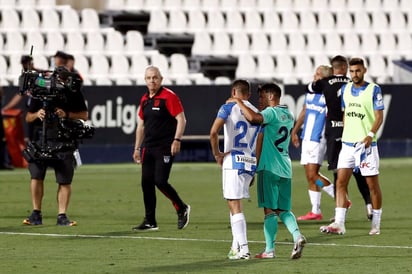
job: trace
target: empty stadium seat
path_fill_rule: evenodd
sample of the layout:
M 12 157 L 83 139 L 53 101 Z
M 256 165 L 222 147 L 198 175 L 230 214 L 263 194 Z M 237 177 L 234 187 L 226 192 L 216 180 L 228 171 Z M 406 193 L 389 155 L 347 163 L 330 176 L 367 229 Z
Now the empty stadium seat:
M 60 32 L 55 31 L 53 32 L 47 32 L 46 35 L 46 42 L 44 50 L 45 54 L 51 55 L 53 54 L 54 55 L 56 51 L 61 50 L 63 49 L 65 44 L 63 34 Z
M 98 32 L 94 31 L 96 32 L 88 32 L 85 34 L 86 38 L 85 53 L 90 54 L 102 54 L 104 51 L 105 45 L 105 41 L 102 33 Z
M 260 79 L 270 80 L 271 79 L 275 78 L 276 74 L 276 68 L 274 60 L 272 56 L 268 54 L 262 54 L 257 56 L 257 74 Z
M 288 34 L 288 50 L 289 54 L 294 55 L 300 55 L 306 52 L 306 42 L 303 33 L 297 32 L 293 32 Z
M 281 28 L 283 32 L 294 32 L 298 30 L 299 28 L 299 20 L 297 15 L 294 11 L 287 9 L 280 13 L 282 19 L 281 22 Z M 287 1 L 281 1 L 284 2 L 289 2 Z
M 262 12 L 269 11 L 271 10 L 273 13 L 274 6 L 275 8 L 274 0 L 256 0 L 256 9 Z
M 149 63 L 148 59 L 143 55 L 136 54 L 131 56 L 131 60 L 130 73 L 132 78 L 137 80 L 138 79 L 144 79 L 145 69 L 148 67 Z
M 123 53 L 124 49 L 124 40 L 123 35 L 118 31 L 114 30 L 109 32 L 106 35 L 105 53 L 108 54 L 116 54 Z
M 75 56 L 74 54 L 75 62 L 74 66 L 78 71 L 82 77 L 88 77 L 90 72 L 90 66 L 89 61 L 85 55 L 81 54 L 76 54 Z
M 129 71 L 130 65 L 128 60 L 126 56 L 122 54 L 117 54 L 119 55 L 112 55 L 111 58 L 109 73 L 112 80 L 114 80 L 118 78 L 124 78 L 128 76 L 129 75 Z
M 4 32 L 9 32 L 18 31 L 20 27 L 20 21 L 19 16 L 16 9 L 4 9 L 2 10 L 1 11 L 1 18 L 2 18 L 0 26 L 0 30 Z
M 341 10 L 341 11 L 336 12 L 336 24 L 335 26 L 337 31 L 338 31 L 341 33 L 348 32 L 352 32 L 354 27 L 353 20 L 350 13 L 349 12 L 345 10 Z M 344 2 L 339 0 L 338 2 Z
M 224 31 L 225 27 L 225 20 L 222 12 L 219 10 L 212 9 L 207 12 L 207 18 L 206 31 L 213 32 L 215 32 Z
M 244 30 L 245 30 L 250 33 L 254 32 L 258 32 L 262 31 L 262 18 L 258 11 L 254 9 L 251 9 L 246 11 L 244 17 L 245 15 Z
M 36 6 L 38 9 L 53 8 L 56 6 L 56 0 L 37 0 L 37 2 Z
M 217 32 L 213 34 L 213 45 L 212 49 L 213 55 L 220 56 L 230 55 L 231 44 L 230 35 L 226 32 Z
M 318 31 L 317 26 L 317 22 L 316 17 L 314 13 L 308 10 L 304 10 L 299 13 L 300 21 L 300 28 L 299 26 L 300 31 L 307 32 L 309 32 Z
M 313 75 L 315 70 L 314 67 L 315 67 L 309 55 L 302 55 L 295 58 L 295 77 L 302 83 L 307 83 L 313 80 Z
M 325 33 L 324 37 L 325 37 L 325 52 L 331 55 L 342 54 L 343 47 L 342 49 L 343 44 L 342 40 L 340 36 L 337 32 L 327 32 L 329 33 Z
M 61 11 L 61 29 L 64 31 L 68 31 L 77 32 L 80 28 L 80 18 L 78 12 L 74 9 L 70 7 L 71 8 L 66 8 Z
M 167 32 L 174 33 L 182 33 L 187 31 L 187 20 L 184 11 L 180 10 L 171 10 L 169 13 L 168 25 Z
M 73 54 L 77 53 L 81 53 L 84 52 L 85 46 L 85 41 L 83 36 L 82 33 L 78 32 L 68 32 L 66 35 L 66 41 L 64 50 L 68 52 Z
M 236 56 L 248 53 L 250 50 L 250 43 L 248 34 L 244 32 L 237 32 L 232 34 L 232 39 L 231 48 L 230 50 L 231 54 Z
M 244 29 L 244 25 L 243 18 L 239 10 L 229 10 L 226 14 L 226 21 L 225 28 L 227 32 L 231 32 L 232 33 L 238 31 L 243 31 Z
M 81 30 L 84 31 L 91 32 L 89 31 L 95 32 L 99 32 L 100 27 L 99 16 L 96 10 L 91 8 L 86 8 L 81 10 Z
M 194 38 L 194 42 L 192 46 L 191 53 L 191 54 L 195 56 L 210 55 L 212 54 L 212 40 L 210 34 L 206 32 L 196 32 Z
M 130 55 L 137 54 L 144 54 L 145 49 L 144 48 L 144 40 L 143 36 L 139 31 L 131 30 L 126 33 L 125 48 L 125 53 Z
M 149 11 L 162 10 L 163 8 L 163 1 L 161 0 L 145 0 L 144 3 L 144 9 Z M 126 7 L 128 7 L 136 9 L 140 4 L 140 0 L 126 0 Z M 135 3 L 138 2 L 139 4 Z
M 111 10 L 121 10 L 125 8 L 126 4 L 126 0 L 106 0 L 106 9 Z
M 321 54 L 322 55 L 324 54 L 326 49 L 325 48 L 324 44 L 325 44 L 322 34 L 319 32 L 309 32 L 311 33 L 307 33 L 306 37 L 307 41 L 307 52 L 311 54 L 312 55 L 317 55 Z
M 91 77 L 97 80 L 98 79 L 109 79 L 109 67 L 110 69 L 108 58 L 104 55 L 92 55 L 91 58 L 90 71 Z
M 202 0 L 182 0 L 182 9 L 186 11 L 199 10 L 200 10 Z
M 60 31 L 60 20 L 58 12 L 54 9 L 42 9 L 41 11 L 41 15 L 42 21 L 41 19 L 40 27 L 42 31 Z
M 392 32 L 402 32 L 407 29 L 406 28 L 407 24 L 406 17 L 403 11 L 397 10 L 393 10 L 389 12 L 389 30 Z M 408 19 L 411 20 L 411 19 L 412 18 Z M 411 31 L 410 28 L 409 31 Z
M 247 54 L 239 56 L 238 60 L 238 64 L 235 73 L 235 77 L 238 78 L 242 78 L 246 79 L 255 78 L 257 77 L 256 70 L 256 63 L 253 56 L 249 54 Z
M 287 51 L 288 46 L 287 41 L 286 34 L 285 34 L 281 32 L 274 32 L 270 33 L 270 42 L 269 51 L 272 55 L 276 55 L 284 53 L 286 51 Z
M 6 58 L 2 55 L 0 55 L 0 76 L 3 77 L 7 74 L 8 68 L 8 66 Z
M 203 11 L 202 11 L 198 9 L 192 9 L 188 11 L 188 16 L 187 31 L 191 33 L 201 32 L 205 31 L 206 27 L 206 17 Z
M 170 58 L 169 77 L 174 80 L 180 80 L 184 78 L 188 79 L 189 75 L 189 64 L 185 54 L 175 53 L 170 56 Z
M 219 76 L 214 79 L 214 84 L 217 85 L 231 85 L 232 83 L 232 82 L 229 77 L 223 76 Z
M 114 81 L 117 86 L 128 86 L 133 85 L 133 81 L 129 78 L 125 78 L 127 77 L 123 78 L 118 78 L 114 80 L 116 81 Z
M 356 32 L 369 33 L 370 33 L 371 23 L 369 16 L 369 14 L 361 10 L 360 10 L 353 13 L 354 19 L 354 29 L 356 29 Z
M 256 7 L 257 3 L 256 4 L 257 0 L 238 0 L 238 9 L 241 11 L 247 12 L 250 11 L 257 11 Z
M 388 19 L 384 11 L 380 10 L 376 10 L 372 12 L 371 13 L 371 21 L 372 31 L 376 32 L 377 33 L 385 32 L 388 30 L 389 24 Z
M 396 49 L 397 43 L 395 38 L 395 34 L 391 32 L 383 32 L 379 34 L 379 42 L 380 40 L 378 51 L 383 54 L 386 55 L 390 56 L 396 53 Z
M 343 49 L 342 49 L 345 54 L 350 56 L 351 55 L 357 55 L 361 53 L 361 45 L 360 38 L 358 34 L 353 32 L 347 32 L 343 34 Z
M 250 49 L 252 53 L 252 54 L 256 55 L 263 54 L 268 54 L 269 52 L 269 39 L 266 33 L 260 32 L 253 32 L 251 35 L 251 44 Z
M 327 10 L 328 8 L 328 0 L 312 0 L 310 9 L 316 12 L 323 11 Z
M 371 32 L 366 32 L 365 34 L 364 32 L 361 36 L 360 52 L 371 54 L 376 54 L 378 50 L 378 39 L 377 35 Z
M 267 33 L 276 32 L 278 32 L 281 26 L 281 22 L 280 17 L 278 13 L 272 10 L 265 10 L 263 13 L 263 31 Z
M 177 10 L 182 11 L 182 4 L 183 6 L 182 0 L 163 0 L 162 7 L 164 10 L 168 11 Z
M 148 32 L 151 33 L 163 33 L 167 32 L 168 28 L 168 20 L 166 14 L 163 10 L 160 9 L 150 10 L 150 20 L 148 24 Z
M 323 33 L 335 31 L 336 23 L 335 25 L 335 20 L 332 13 L 326 10 L 322 10 L 317 13 L 318 20 L 317 25 L 318 30 L 322 32 Z
M 24 38 L 22 33 L 17 31 L 15 32 L 6 32 L 5 35 L 4 53 L 11 54 L 20 54 L 25 51 L 24 50 Z
M 26 31 L 38 31 L 38 30 L 40 26 L 40 18 L 38 13 L 37 10 L 33 9 L 29 9 L 25 8 L 27 9 L 23 9 L 21 13 L 22 18 L 21 23 L 21 30 Z

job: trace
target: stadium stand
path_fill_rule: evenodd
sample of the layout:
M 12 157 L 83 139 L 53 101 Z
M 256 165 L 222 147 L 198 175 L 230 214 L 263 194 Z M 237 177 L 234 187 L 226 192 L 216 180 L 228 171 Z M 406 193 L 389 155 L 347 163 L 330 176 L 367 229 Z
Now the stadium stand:
M 273 79 L 285 83 L 302 83 L 309 80 L 317 65 L 326 63 L 331 56 L 339 53 L 350 57 L 356 55 L 368 58 L 370 77 L 380 83 L 391 83 L 394 79 L 393 61 L 412 58 L 412 2 L 407 0 L 107 0 L 104 10 L 88 8 L 77 10 L 67 5 L 57 5 L 55 0 L 0 0 L 0 81 L 4 84 L 13 84 L 19 72 L 18 56 L 27 54 L 33 44 L 35 54 L 40 56 L 43 64 L 52 64 L 51 58 L 57 50 L 64 50 L 75 55 L 78 66 L 88 84 L 110 84 L 102 79 L 111 77 L 111 84 L 138 84 L 142 75 L 141 68 L 157 59 L 171 83 L 190 84 L 223 84 L 237 76 L 255 80 Z

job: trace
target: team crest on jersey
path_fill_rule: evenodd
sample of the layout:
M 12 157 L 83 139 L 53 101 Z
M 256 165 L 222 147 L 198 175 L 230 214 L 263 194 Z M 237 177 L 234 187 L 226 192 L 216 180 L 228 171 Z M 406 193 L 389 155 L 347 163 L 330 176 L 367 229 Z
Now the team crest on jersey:
M 159 107 L 160 103 L 160 100 L 159 99 L 155 99 L 153 103 L 154 108 L 155 107 Z
M 166 164 L 170 162 L 171 156 L 163 156 L 164 160 L 164 164 L 165 162 Z

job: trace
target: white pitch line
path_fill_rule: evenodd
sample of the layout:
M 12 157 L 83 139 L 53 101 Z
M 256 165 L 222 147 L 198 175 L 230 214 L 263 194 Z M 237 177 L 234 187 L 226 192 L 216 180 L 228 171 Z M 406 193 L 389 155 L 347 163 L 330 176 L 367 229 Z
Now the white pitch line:
M 98 235 L 93 235 L 71 234 L 61 234 L 39 233 L 32 233 L 10 232 L 0 232 L 0 235 L 8 235 L 31 236 L 54 237 L 89 238 L 116 239 L 136 239 L 153 240 L 176 241 L 187 241 L 210 242 L 231 242 L 231 240 L 204 239 L 186 238 L 176 238 L 145 236 L 120 236 Z M 381 248 L 402 249 L 412 249 L 412 246 L 390 246 L 368 245 L 352 244 L 320 243 L 309 243 L 306 245 L 321 246 L 348 247 L 371 248 Z M 277 242 L 277 244 L 291 245 L 294 243 L 288 242 Z M 251 243 L 264 243 L 264 241 L 248 241 Z

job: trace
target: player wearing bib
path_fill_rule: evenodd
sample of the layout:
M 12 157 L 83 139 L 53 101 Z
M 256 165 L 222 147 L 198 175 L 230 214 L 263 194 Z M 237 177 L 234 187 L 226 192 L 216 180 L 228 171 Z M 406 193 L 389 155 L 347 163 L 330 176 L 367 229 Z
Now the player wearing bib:
M 337 174 L 337 166 L 339 154 L 342 146 L 341 140 L 343 129 L 343 112 L 341 106 L 341 95 L 340 88 L 350 80 L 347 76 L 348 64 L 347 60 L 344 56 L 338 55 L 332 58 L 331 63 L 334 74 L 312 82 L 308 87 L 309 91 L 313 93 L 322 93 L 325 97 L 327 108 L 327 114 L 325 126 L 325 135 L 327 143 L 327 152 L 328 169 L 333 171 L 335 187 L 336 186 Z M 354 172 L 354 174 L 358 188 L 364 200 L 368 219 L 371 220 L 371 200 L 368 186 L 367 186 L 365 178 L 358 172 Z
M 297 133 L 303 125 L 301 136 L 302 141 L 301 158 L 300 164 L 304 165 L 306 177 L 308 184 L 308 192 L 312 208 L 306 215 L 299 216 L 297 220 L 321 220 L 323 217 L 320 207 L 321 199 L 321 189 L 334 199 L 334 186 L 327 177 L 323 176 L 319 171 L 325 156 L 326 150 L 326 140 L 324 136 L 324 131 L 326 115 L 326 104 L 324 95 L 321 93 L 311 93 L 307 91 L 305 98 L 305 104 L 296 122 L 291 135 L 293 145 L 296 147 L 300 146 L 299 138 Z M 328 76 L 331 74 L 331 68 L 327 66 L 319 66 L 316 70 L 314 81 Z
M 341 88 L 342 96 L 342 106 L 344 109 L 344 128 L 342 138 L 342 149 L 339 155 L 338 168 L 337 194 L 336 198 L 335 221 L 328 226 L 322 226 L 320 231 L 330 233 L 341 234 L 345 234 L 345 223 L 346 209 L 344 206 L 347 202 L 347 188 L 353 168 L 359 168 L 361 173 L 366 179 L 371 194 L 372 204 L 372 227 L 369 233 L 371 235 L 376 235 L 380 234 L 380 227 L 382 208 L 382 196 L 378 178 L 379 170 L 379 158 L 376 133 L 379 129 L 383 120 L 383 111 L 384 107 L 381 89 L 377 84 L 365 82 L 364 77 L 366 70 L 363 60 L 359 58 L 354 58 L 350 60 L 350 71 L 352 82 L 345 85 Z
M 245 216 L 242 210 L 241 199 L 249 198 L 249 188 L 252 182 L 254 174 L 256 170 L 257 161 L 255 153 L 257 135 L 260 128 L 259 124 L 253 125 L 247 121 L 238 105 L 232 102 L 222 105 L 219 110 L 210 132 L 210 140 L 213 154 L 218 164 L 222 166 L 222 175 L 223 197 L 227 200 L 230 211 L 230 220 L 233 238 L 232 245 L 228 255 L 228 259 L 249 259 L 250 255 L 247 238 L 247 229 Z M 250 96 L 250 86 L 248 82 L 244 80 L 236 80 L 232 85 L 232 97 L 241 99 L 244 104 L 256 112 L 258 111 L 248 100 Z M 220 152 L 219 147 L 219 139 L 218 135 L 223 126 L 224 132 L 224 152 Z
M 291 161 L 288 150 L 290 139 L 290 133 L 294 123 L 294 118 L 292 113 L 284 106 L 279 105 L 280 101 L 281 91 L 280 87 L 275 84 L 264 84 L 259 91 L 259 96 L 260 104 L 267 107 L 259 113 L 256 113 L 239 99 L 231 99 L 239 105 L 247 120 L 253 123 L 260 123 L 264 127 L 263 133 L 259 133 L 256 152 L 258 160 L 258 165 L 257 169 L 258 175 L 258 206 L 264 208 L 264 231 L 266 246 L 264 251 L 254 256 L 257 258 L 275 258 L 275 243 L 278 227 L 278 218 L 280 218 L 292 235 L 295 243 L 291 254 L 291 259 L 297 259 L 301 257 L 303 248 L 306 242 L 305 238 L 300 231 L 295 217 L 291 211 L 291 184 L 292 172 Z

